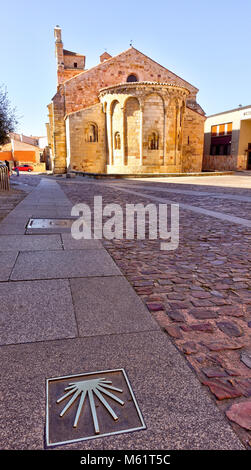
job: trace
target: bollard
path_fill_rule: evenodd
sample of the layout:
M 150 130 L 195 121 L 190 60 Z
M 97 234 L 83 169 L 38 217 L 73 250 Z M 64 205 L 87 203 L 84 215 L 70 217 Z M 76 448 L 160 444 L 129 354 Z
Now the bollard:
M 10 189 L 9 178 L 9 174 L 8 167 L 5 165 L 0 165 L 0 190 L 3 191 L 7 191 Z

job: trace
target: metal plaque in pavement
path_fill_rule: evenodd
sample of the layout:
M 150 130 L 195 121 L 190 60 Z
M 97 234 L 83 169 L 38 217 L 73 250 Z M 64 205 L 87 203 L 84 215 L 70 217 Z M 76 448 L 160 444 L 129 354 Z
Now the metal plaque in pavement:
M 30 229 L 48 228 L 61 227 L 71 227 L 73 220 L 74 219 L 57 219 L 35 218 L 31 218 L 28 223 L 27 228 Z
M 47 384 L 46 397 L 47 401 L 46 412 L 46 436 L 47 446 L 53 446 L 90 439 L 146 429 L 144 421 L 124 368 L 115 370 L 99 371 L 71 376 L 67 376 L 47 379 Z
M 75 218 L 31 218 L 28 223 L 26 227 L 26 234 L 47 233 L 53 233 L 70 232 L 72 224 Z

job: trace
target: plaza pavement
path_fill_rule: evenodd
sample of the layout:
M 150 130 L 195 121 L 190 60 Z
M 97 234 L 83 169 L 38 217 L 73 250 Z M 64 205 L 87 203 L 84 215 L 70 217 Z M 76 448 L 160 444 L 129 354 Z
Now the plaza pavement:
M 162 328 L 122 273 L 120 263 L 115 262 L 99 240 L 76 241 L 64 230 L 57 229 L 53 234 L 37 230 L 36 235 L 26 234 L 26 224 L 31 217 L 70 217 L 72 204 L 55 179 L 42 178 L 40 183 L 27 196 L 0 224 L 0 351 L 1 379 L 0 392 L 1 400 L 0 449 L 46 449 L 45 436 L 46 404 L 46 379 L 56 377 L 105 370 L 125 368 L 146 425 L 145 430 L 64 445 L 59 449 L 168 449 L 245 449 L 224 414 L 216 405 L 206 388 L 202 385 L 184 357 Z
M 136 234 L 133 240 L 103 240 L 104 245 L 153 316 L 191 366 L 201 383 L 206 386 L 216 404 L 229 419 L 233 428 L 247 447 L 251 447 L 251 348 L 250 285 L 250 238 L 251 190 L 250 172 L 239 172 L 235 174 L 218 176 L 211 175 L 182 177 L 135 179 L 105 179 L 93 182 L 85 178 L 76 177 L 74 182 L 61 180 L 61 186 L 74 204 L 83 201 L 93 207 L 94 196 L 102 194 L 103 206 L 112 202 L 123 208 L 125 213 L 127 203 L 132 204 L 141 203 L 145 205 L 155 203 L 179 204 L 179 214 L 180 241 L 177 249 L 168 252 L 160 250 L 160 240 L 148 240 L 148 234 L 144 240 L 137 240 Z

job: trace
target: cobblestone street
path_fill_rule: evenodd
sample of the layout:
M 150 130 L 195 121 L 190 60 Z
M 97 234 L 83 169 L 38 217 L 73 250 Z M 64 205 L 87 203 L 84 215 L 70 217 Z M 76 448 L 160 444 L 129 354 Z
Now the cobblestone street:
M 101 195 L 103 199 L 103 205 L 110 203 L 119 203 L 124 209 L 126 203 L 155 203 L 167 201 L 180 204 L 180 240 L 178 249 L 174 251 L 160 251 L 160 240 L 103 240 L 103 244 L 149 310 L 190 365 L 199 380 L 206 388 L 216 404 L 228 418 L 234 430 L 247 448 L 251 448 L 251 318 L 250 265 L 251 189 L 250 174 L 239 173 L 235 175 L 227 176 L 192 178 L 178 178 L 134 180 L 96 180 L 79 177 L 67 180 L 60 178 L 55 178 L 73 204 L 83 202 L 92 207 L 94 196 Z

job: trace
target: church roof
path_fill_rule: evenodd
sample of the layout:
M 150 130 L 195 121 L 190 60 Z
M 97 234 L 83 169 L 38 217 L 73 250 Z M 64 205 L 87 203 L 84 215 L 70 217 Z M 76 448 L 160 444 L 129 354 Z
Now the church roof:
M 139 54 L 143 56 L 152 62 L 156 64 L 164 70 L 171 73 L 176 77 L 181 80 L 191 88 L 192 87 L 196 92 L 200 91 L 196 87 L 173 72 L 157 62 L 137 49 L 132 46 L 130 48 L 110 58 L 105 61 L 98 64 L 97 65 L 90 68 L 81 72 L 77 75 L 73 77 L 70 78 L 63 83 L 65 83 L 80 77 L 80 76 L 89 72 L 96 68 L 102 67 L 110 62 L 115 60 L 122 55 L 123 55 L 127 54 L 130 50 L 134 50 Z
M 76 52 L 71 51 L 64 49 L 63 48 L 63 53 L 64 55 L 73 56 L 79 56 L 84 57 L 84 55 L 76 53 Z

